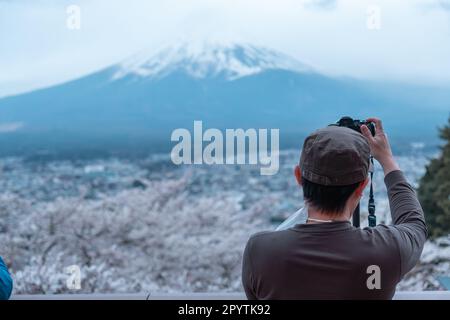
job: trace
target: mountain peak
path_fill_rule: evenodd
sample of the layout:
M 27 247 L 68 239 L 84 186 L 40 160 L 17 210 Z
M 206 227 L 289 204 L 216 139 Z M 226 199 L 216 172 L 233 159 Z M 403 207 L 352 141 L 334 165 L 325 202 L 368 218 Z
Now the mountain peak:
M 181 71 L 195 78 L 223 77 L 227 80 L 233 80 L 265 71 L 275 69 L 288 70 L 296 72 L 303 72 L 311 70 L 310 66 L 305 65 L 289 56 L 280 52 L 273 50 L 248 44 L 203 42 L 183 42 L 176 45 L 166 47 L 158 51 L 153 55 L 142 53 L 131 58 L 121 63 L 118 70 L 113 76 L 113 80 L 119 79 L 130 75 L 145 78 L 162 78 L 176 71 Z

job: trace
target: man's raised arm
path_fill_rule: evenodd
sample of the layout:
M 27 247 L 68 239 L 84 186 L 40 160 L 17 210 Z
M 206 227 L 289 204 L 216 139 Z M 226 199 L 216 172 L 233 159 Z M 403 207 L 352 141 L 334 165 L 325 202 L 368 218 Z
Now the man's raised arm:
M 385 183 L 387 188 L 394 232 L 395 237 L 398 243 L 401 261 L 401 277 L 412 269 L 420 258 L 427 235 L 427 229 L 423 210 L 419 202 L 416 194 L 414 190 L 407 180 L 394 159 L 388 140 L 380 120 L 375 118 L 371 118 L 367 120 L 374 122 L 376 126 L 376 134 L 373 138 L 366 126 L 362 126 L 362 132 L 367 139 L 371 148 L 372 155 L 378 160 L 383 168 L 385 175 Z

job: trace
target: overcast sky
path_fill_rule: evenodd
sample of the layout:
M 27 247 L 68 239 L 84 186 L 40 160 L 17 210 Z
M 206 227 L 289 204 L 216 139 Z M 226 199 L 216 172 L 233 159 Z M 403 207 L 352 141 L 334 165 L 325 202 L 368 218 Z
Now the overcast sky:
M 282 51 L 327 73 L 362 78 L 415 82 L 437 85 L 450 85 L 450 0 L 387 0 L 383 1 L 347 0 L 338 1 L 330 0 L 146 0 L 121 1 L 117 0 L 52 0 L 0 0 L 0 96 L 15 94 L 73 79 L 115 63 L 145 48 L 150 54 L 161 46 L 185 39 L 211 39 L 253 43 Z M 68 14 L 66 10 L 69 5 L 78 5 L 81 10 L 81 28 L 73 31 L 67 27 Z M 373 13 L 379 9 L 380 19 Z

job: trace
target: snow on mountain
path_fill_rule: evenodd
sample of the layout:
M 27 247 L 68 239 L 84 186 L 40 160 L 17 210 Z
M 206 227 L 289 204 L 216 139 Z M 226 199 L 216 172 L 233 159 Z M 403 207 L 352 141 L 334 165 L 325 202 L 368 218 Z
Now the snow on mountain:
M 141 77 L 147 77 L 162 78 L 176 71 L 181 71 L 195 78 L 209 78 L 221 76 L 230 81 L 243 77 L 260 73 L 266 70 L 272 70 L 276 69 L 300 72 L 311 71 L 310 67 L 302 63 L 283 53 L 273 50 L 248 44 L 226 43 L 213 43 L 209 42 L 195 43 L 182 42 L 180 44 L 163 48 L 153 55 L 146 53 L 139 54 L 125 61 L 119 66 L 119 70 L 112 77 L 113 80 L 119 79 L 129 75 Z

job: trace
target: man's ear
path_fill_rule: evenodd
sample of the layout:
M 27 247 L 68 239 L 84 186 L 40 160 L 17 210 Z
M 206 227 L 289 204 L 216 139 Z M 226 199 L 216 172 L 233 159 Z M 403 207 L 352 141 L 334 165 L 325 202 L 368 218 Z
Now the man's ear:
M 301 170 L 299 166 L 300 165 L 296 165 L 295 170 L 294 168 L 294 173 L 297 181 L 300 186 L 302 183 L 302 179 Z
M 361 197 L 363 193 L 364 189 L 365 189 L 369 182 L 369 178 L 366 178 L 365 180 L 360 183 L 355 192 L 358 197 Z

